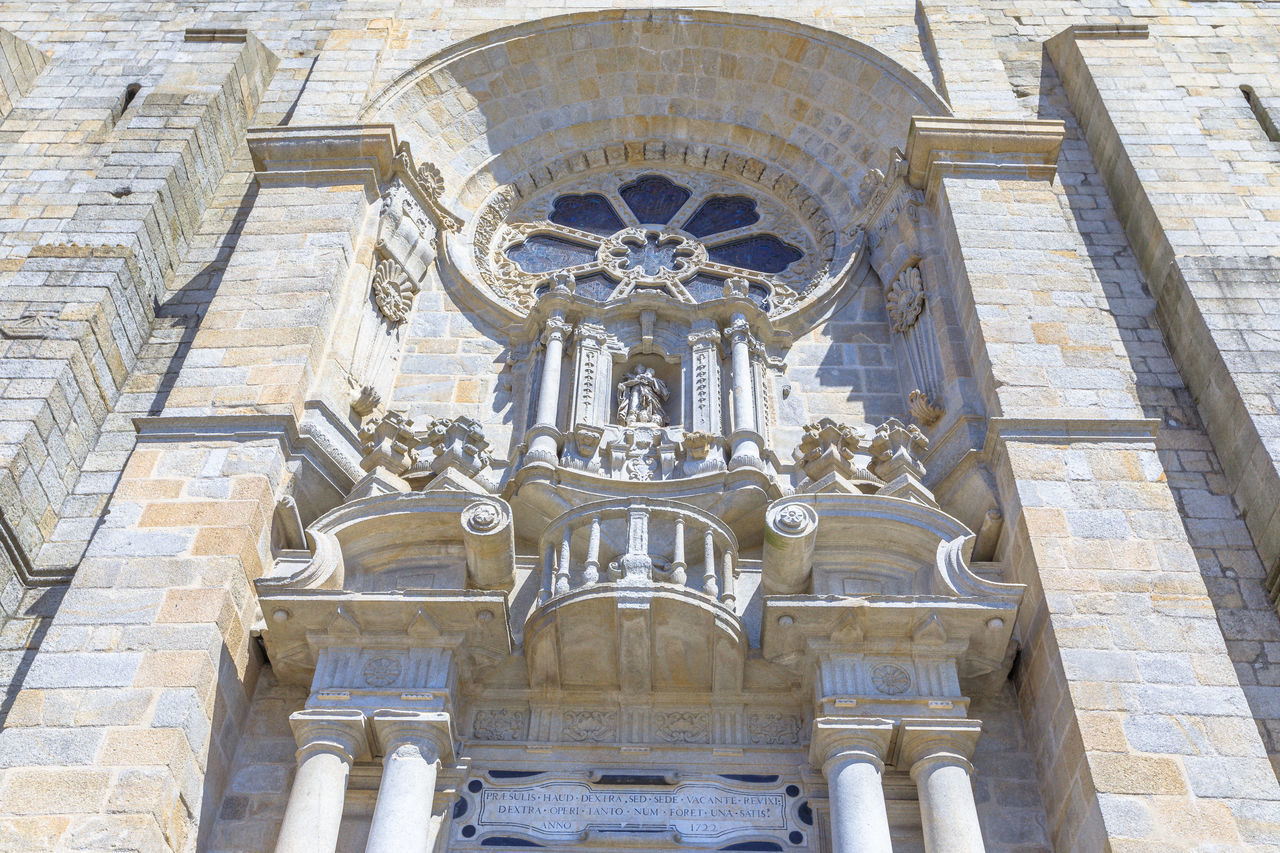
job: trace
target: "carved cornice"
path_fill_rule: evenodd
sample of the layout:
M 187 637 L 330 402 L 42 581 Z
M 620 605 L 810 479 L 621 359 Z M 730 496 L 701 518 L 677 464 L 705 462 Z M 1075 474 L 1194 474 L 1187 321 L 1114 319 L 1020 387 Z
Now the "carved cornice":
M 361 181 L 376 191 L 397 175 L 411 188 L 442 230 L 458 231 L 462 224 L 460 219 L 442 207 L 440 200 L 444 189 L 439 171 L 429 164 L 415 162 L 407 144 L 398 141 L 393 124 L 368 124 L 364 125 L 328 125 L 251 128 L 246 134 L 256 178 L 261 183 L 296 181 L 304 173 L 312 183 L 319 177 L 327 177 L 332 180 Z
M 1065 124 L 1059 120 L 967 119 L 916 116 L 911 119 L 906 156 L 908 182 L 932 196 L 942 178 L 948 176 L 1026 180 L 1052 180 L 1056 174 L 1056 164 L 1065 132 Z

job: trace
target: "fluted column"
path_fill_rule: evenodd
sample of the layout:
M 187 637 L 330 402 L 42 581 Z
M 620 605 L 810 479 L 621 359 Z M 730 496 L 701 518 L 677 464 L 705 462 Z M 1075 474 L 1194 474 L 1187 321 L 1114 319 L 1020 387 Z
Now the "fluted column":
M 560 434 L 558 423 L 559 400 L 565 341 L 572 327 L 564 320 L 564 311 L 557 309 L 547 320 L 543 338 L 545 350 L 534 425 L 530 432 L 530 439 L 527 457 L 530 461 L 541 461 L 553 464 L 558 463 L 558 441 Z
M 811 762 L 822 769 L 827 781 L 832 837 L 832 853 L 891 853 L 892 847 L 882 781 L 885 757 L 894 729 L 893 721 L 876 718 L 828 718 L 815 719 L 810 750 Z
M 353 710 L 308 710 L 292 713 L 290 723 L 299 747 L 296 754 L 298 765 L 274 853 L 333 853 L 336 847 L 351 764 L 368 751 L 364 714 Z
M 730 436 L 732 451 L 730 469 L 744 466 L 762 467 L 761 448 L 762 440 L 757 428 L 754 393 L 754 382 L 751 366 L 749 325 L 744 314 L 734 314 L 724 333 L 730 344 L 732 375 L 734 429 Z
M 973 794 L 971 758 L 981 729 L 980 721 L 967 719 L 903 720 L 901 732 L 900 766 L 909 767 L 912 780 L 917 784 L 926 853 L 982 853 L 985 849 Z
M 441 759 L 453 760 L 453 737 L 450 717 L 447 713 L 384 710 L 375 712 L 372 722 L 377 741 L 383 753 L 383 774 L 365 849 L 366 853 L 427 853 L 434 848 L 435 838 L 432 816 L 437 773 Z

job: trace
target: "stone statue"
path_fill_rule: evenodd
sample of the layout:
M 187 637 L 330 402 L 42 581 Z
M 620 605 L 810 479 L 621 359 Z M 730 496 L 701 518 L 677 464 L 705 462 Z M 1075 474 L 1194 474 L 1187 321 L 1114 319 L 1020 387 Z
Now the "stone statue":
M 656 375 L 655 370 L 641 364 L 618 384 L 618 422 L 625 426 L 637 426 L 641 425 L 660 427 L 666 426 L 667 420 L 663 405 L 669 395 L 667 387 Z

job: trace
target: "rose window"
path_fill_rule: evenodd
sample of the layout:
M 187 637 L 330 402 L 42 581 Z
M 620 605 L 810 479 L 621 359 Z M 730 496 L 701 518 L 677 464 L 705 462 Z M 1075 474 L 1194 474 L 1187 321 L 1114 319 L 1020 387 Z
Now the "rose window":
M 551 277 L 568 272 L 578 296 L 607 303 L 643 291 L 658 292 L 680 301 L 700 303 L 743 292 L 766 312 L 777 313 L 793 306 L 825 269 L 819 269 L 816 242 L 782 203 L 760 191 L 717 176 L 633 172 L 601 174 L 580 179 L 574 187 L 546 190 L 512 212 L 495 234 L 490 259 L 511 301 L 524 310 L 551 287 Z

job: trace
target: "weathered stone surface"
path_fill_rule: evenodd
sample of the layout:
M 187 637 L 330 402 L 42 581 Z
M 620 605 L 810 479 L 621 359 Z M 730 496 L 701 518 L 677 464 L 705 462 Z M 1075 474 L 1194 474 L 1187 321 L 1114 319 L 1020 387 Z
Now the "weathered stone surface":
M 296 848 L 374 849 L 416 826 L 402 849 L 472 850 L 517 839 L 603 851 L 621 834 L 645 849 L 720 848 L 749 838 L 815 852 L 878 839 L 900 851 L 933 850 L 942 838 L 992 851 L 1280 848 L 1280 542 L 1276 284 L 1280 279 L 1280 11 L 1266 3 L 1077 4 L 752 2 L 675 10 L 561 2 L 173 4 L 132 0 L 101 9 L 17 2 L 0 7 L 0 693 L 0 849 L 242 851 Z M 564 795 L 574 811 L 531 830 L 506 815 L 530 795 Z M 744 816 L 685 814 L 721 791 Z M 296 810 L 308 791 L 328 799 L 315 815 Z M 576 840 L 597 807 L 604 833 Z

